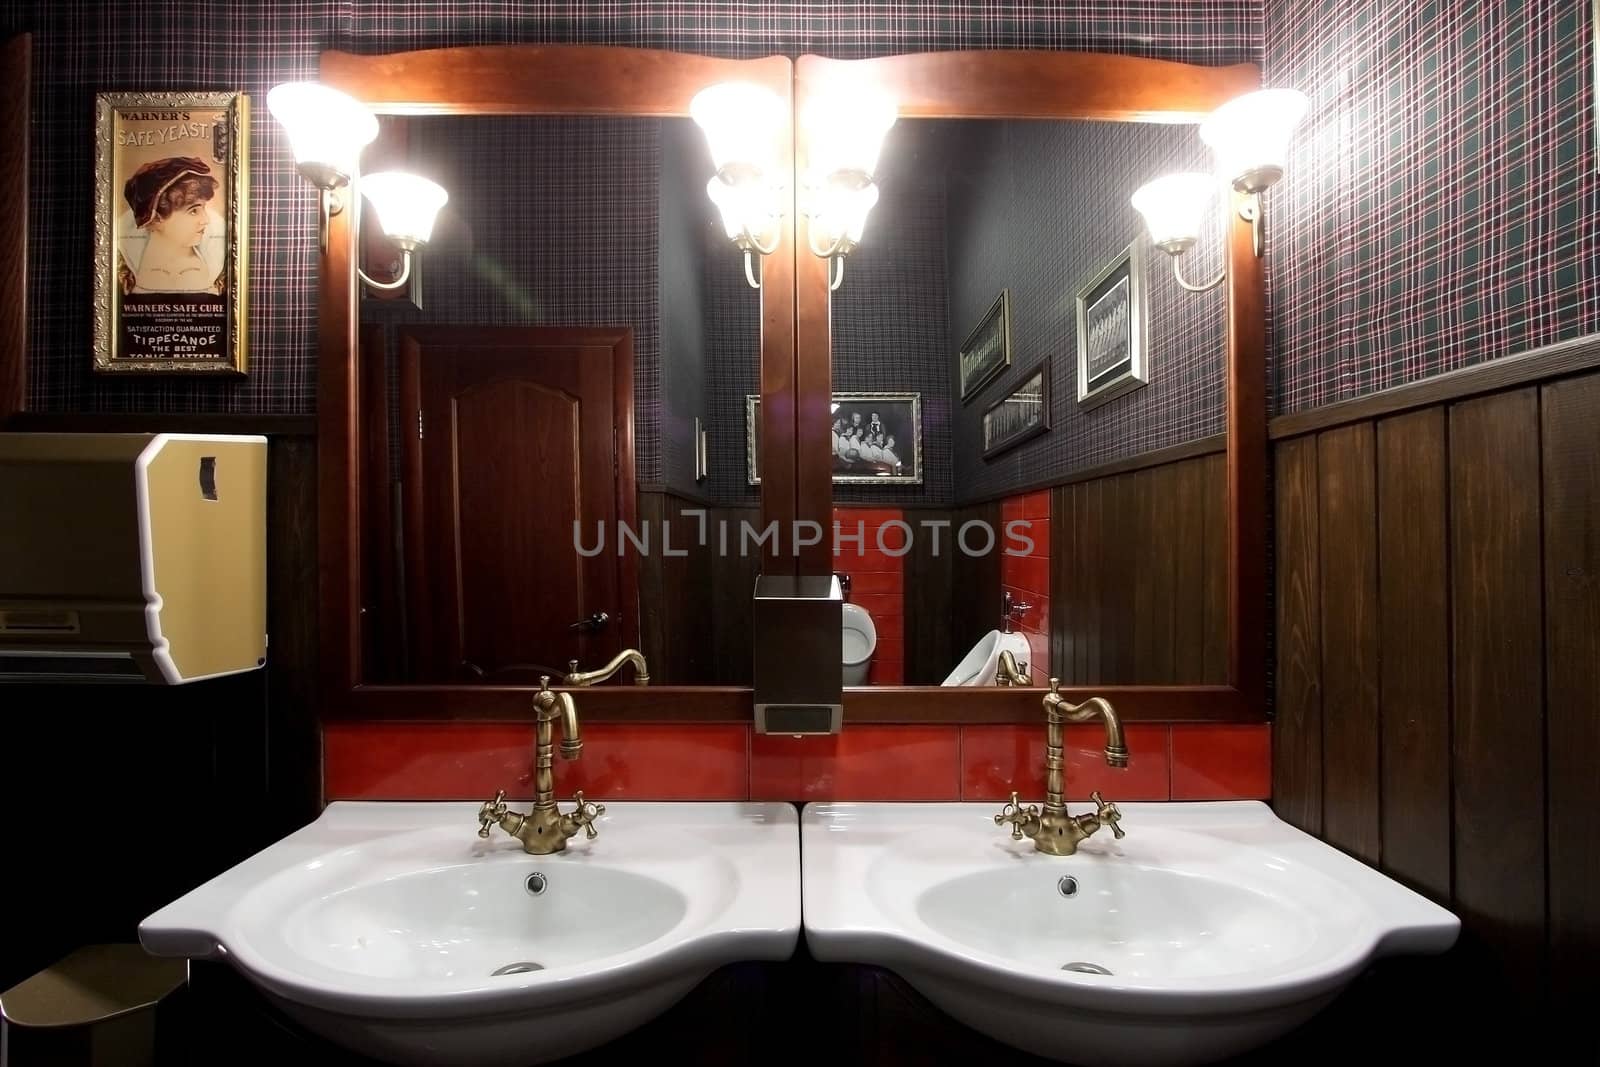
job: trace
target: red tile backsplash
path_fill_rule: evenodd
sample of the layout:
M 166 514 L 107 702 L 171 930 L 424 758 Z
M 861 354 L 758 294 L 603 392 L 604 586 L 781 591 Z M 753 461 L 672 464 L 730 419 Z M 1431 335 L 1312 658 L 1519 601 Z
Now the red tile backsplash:
M 431 723 L 338 723 L 324 726 L 324 787 L 326 799 L 486 799 L 502 788 L 512 800 L 531 798 L 534 727 L 530 724 Z M 562 797 L 580 788 L 594 799 L 739 800 L 747 797 L 747 727 L 737 724 L 677 725 L 595 724 L 584 729 L 584 752 L 578 761 L 557 761 L 557 782 Z
M 960 798 L 960 728 L 953 726 L 847 726 L 838 736 L 805 738 L 756 734 L 751 735 L 750 794 L 751 800 L 789 800 L 805 802 L 828 800 L 952 801 Z
M 1103 758 L 1104 729 L 1097 725 L 1068 725 L 1065 736 L 1067 800 L 1085 800 L 1093 790 L 1100 789 L 1107 799 L 1117 801 L 1163 801 L 1169 799 L 1169 761 L 1167 727 L 1154 724 L 1129 724 L 1124 731 L 1131 758 L 1126 769 L 1107 768 Z M 1034 802 L 1042 802 L 1045 786 L 1045 724 L 1034 725 L 962 726 L 962 799 L 969 801 L 1007 800 L 1013 789 Z
M 1171 727 L 1172 800 L 1270 799 L 1271 794 L 1271 727 L 1265 724 L 1209 725 L 1199 724 L 1176 724 Z
M 332 722 L 323 727 L 323 779 L 326 799 L 489 799 L 499 787 L 515 798 L 531 795 L 534 728 L 531 724 Z
M 562 798 L 581 788 L 593 799 L 764 800 L 1005 801 L 1013 788 L 1035 803 L 1043 797 L 1045 728 L 1039 725 L 849 726 L 838 736 L 817 738 L 757 735 L 741 724 L 596 724 L 586 728 L 583 758 L 558 764 L 558 790 Z M 531 797 L 533 728 L 530 724 L 337 722 L 324 725 L 324 789 L 327 800 L 486 799 L 502 787 L 513 800 Z M 1266 725 L 1134 724 L 1125 727 L 1131 766 L 1120 770 L 1104 766 L 1102 728 L 1091 724 L 1069 726 L 1066 733 L 1068 800 L 1082 802 L 1094 788 L 1117 801 L 1257 799 L 1270 798 L 1270 727 Z

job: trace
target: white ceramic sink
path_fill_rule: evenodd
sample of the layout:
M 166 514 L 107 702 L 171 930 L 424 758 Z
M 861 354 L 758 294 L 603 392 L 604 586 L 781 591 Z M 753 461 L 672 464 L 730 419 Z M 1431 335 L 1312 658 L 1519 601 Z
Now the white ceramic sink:
M 140 940 L 154 955 L 225 959 L 308 1029 L 364 1054 L 401 1064 L 524 1065 L 568 1056 L 611 1040 L 664 1011 L 719 966 L 742 960 L 787 960 L 796 946 L 800 924 L 798 834 L 794 807 L 785 804 L 613 803 L 596 823 L 598 839 L 575 838 L 564 853 L 533 857 L 503 833 L 479 840 L 476 803 L 334 803 L 317 820 L 150 916 L 140 926 Z
M 1120 804 L 1124 840 L 1101 830 L 1069 858 L 1043 855 L 992 822 L 999 804 L 810 804 L 802 814 L 804 905 L 807 943 L 817 959 L 879 965 L 897 972 L 943 1010 L 976 1029 L 1031 1053 L 1083 1065 L 1174 1065 L 1212 1062 L 1268 1043 L 1316 1014 L 1376 956 L 1444 952 L 1456 939 L 1460 920 L 1443 908 L 1284 822 L 1259 802 Z

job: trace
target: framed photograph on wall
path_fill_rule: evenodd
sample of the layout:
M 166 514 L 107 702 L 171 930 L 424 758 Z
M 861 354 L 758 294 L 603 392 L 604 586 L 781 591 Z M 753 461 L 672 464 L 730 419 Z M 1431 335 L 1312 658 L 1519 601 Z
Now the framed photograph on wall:
M 982 416 L 983 457 L 986 461 L 1050 429 L 1050 378 L 1048 361 L 1039 365 L 1006 396 L 989 407 Z
M 959 393 L 963 403 L 967 402 L 1011 364 L 1011 339 L 1008 290 L 1002 290 L 990 308 L 961 345 L 958 355 Z
M 832 483 L 838 484 L 921 485 L 923 480 L 921 445 L 922 433 L 920 393 L 874 392 L 834 393 L 832 400 Z M 746 394 L 747 447 L 747 482 L 759 486 L 760 396 Z
M 243 375 L 247 369 L 248 198 L 249 194 L 248 97 L 241 92 L 97 93 L 95 142 L 94 287 L 94 370 L 104 373 L 167 373 Z
M 1077 356 L 1077 401 L 1081 408 L 1092 408 L 1148 383 L 1146 323 L 1142 249 L 1139 240 L 1133 241 L 1076 292 Z

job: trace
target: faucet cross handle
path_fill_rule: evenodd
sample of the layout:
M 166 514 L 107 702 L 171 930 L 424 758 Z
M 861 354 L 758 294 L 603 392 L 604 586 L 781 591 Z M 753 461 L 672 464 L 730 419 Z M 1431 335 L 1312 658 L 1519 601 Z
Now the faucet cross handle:
M 1012 790 L 1010 801 L 1003 807 L 1001 812 L 993 816 L 994 823 L 999 827 L 1011 823 L 1011 839 L 1020 841 L 1023 836 L 1023 824 L 1039 816 L 1039 808 L 1035 805 L 1022 806 L 1019 801 L 1019 794 Z
M 505 793 L 503 789 L 498 790 L 494 798 L 481 805 L 478 817 L 480 825 L 478 836 L 485 839 L 489 837 L 491 827 L 508 813 L 508 808 L 504 801 Z
M 571 817 L 574 828 L 582 825 L 587 839 L 594 839 L 599 835 L 592 822 L 597 818 L 604 815 L 606 810 L 604 805 L 588 802 L 584 798 L 582 791 L 576 791 L 574 795 L 575 807 Z
M 1115 803 L 1105 801 L 1099 791 L 1095 791 L 1090 794 L 1097 806 L 1096 816 L 1102 825 L 1109 825 L 1116 839 L 1123 839 L 1127 834 L 1119 828 L 1120 812 Z

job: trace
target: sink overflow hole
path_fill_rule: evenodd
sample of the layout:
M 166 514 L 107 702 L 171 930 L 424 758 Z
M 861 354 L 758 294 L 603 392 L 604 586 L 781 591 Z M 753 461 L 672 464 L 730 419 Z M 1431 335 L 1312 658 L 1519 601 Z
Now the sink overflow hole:
M 530 961 L 522 961 L 500 967 L 491 972 L 491 976 L 500 976 L 525 973 L 543 970 L 543 965 Z
M 1111 976 L 1112 972 L 1106 968 L 1089 962 L 1072 962 L 1063 965 L 1061 970 L 1083 973 Z
M 1073 876 L 1064 876 L 1058 882 L 1058 892 L 1064 897 L 1070 898 L 1076 895 L 1079 889 L 1077 881 Z M 1074 965 L 1067 965 L 1070 967 Z
M 548 886 L 548 880 L 542 873 L 536 872 L 527 876 L 525 883 L 525 888 L 530 895 L 537 896 L 543 894 Z M 531 965 L 523 969 L 535 969 L 535 965 Z M 498 971 L 494 973 L 503 973 Z

